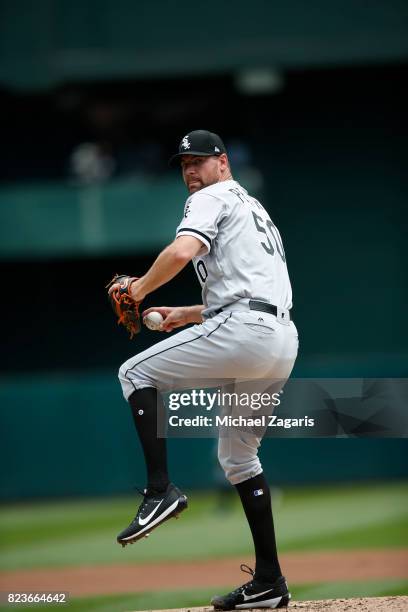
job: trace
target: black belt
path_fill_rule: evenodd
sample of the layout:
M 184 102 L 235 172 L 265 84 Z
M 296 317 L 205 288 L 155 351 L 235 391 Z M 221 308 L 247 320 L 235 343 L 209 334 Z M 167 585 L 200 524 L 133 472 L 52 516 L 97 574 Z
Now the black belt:
M 276 306 L 271 304 L 256 300 L 250 300 L 248 305 L 250 310 L 265 312 L 277 316 L 278 314 L 278 310 Z M 218 314 L 224 310 L 228 310 L 228 306 L 224 307 L 226 308 L 221 308 L 216 311 L 216 314 Z M 290 313 L 288 310 L 289 320 L 290 318 Z
M 252 310 L 266 312 L 273 315 L 277 316 L 277 307 L 274 305 L 255 300 L 250 300 L 249 303 L 249 309 Z

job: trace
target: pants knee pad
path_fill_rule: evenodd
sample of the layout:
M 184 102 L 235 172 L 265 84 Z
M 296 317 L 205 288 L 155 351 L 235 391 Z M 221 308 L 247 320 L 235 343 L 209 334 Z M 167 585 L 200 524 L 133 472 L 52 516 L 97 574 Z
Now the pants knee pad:
M 235 485 L 257 475 L 262 472 L 262 467 L 257 452 L 259 445 L 259 441 L 254 436 L 251 444 L 237 436 L 232 436 L 219 439 L 218 450 L 218 459 L 227 479 L 231 484 Z

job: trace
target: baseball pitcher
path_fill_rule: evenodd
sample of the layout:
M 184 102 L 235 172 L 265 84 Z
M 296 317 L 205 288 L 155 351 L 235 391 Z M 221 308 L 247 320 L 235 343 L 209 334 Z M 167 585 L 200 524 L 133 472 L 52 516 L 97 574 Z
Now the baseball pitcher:
M 142 502 L 134 519 L 118 536 L 118 542 L 123 545 L 134 542 L 148 534 L 166 520 L 177 515 L 187 507 L 187 497 L 169 480 L 165 439 L 157 437 L 158 413 L 162 412 L 161 393 L 186 380 L 240 380 L 257 379 L 286 381 L 291 373 L 298 352 L 298 335 L 290 314 L 292 294 L 281 235 L 263 206 L 233 179 L 225 147 L 219 136 L 206 130 L 196 130 L 183 137 L 178 151 L 170 161 L 179 163 L 183 179 L 189 193 L 174 241 L 161 252 L 149 270 L 141 277 L 116 277 L 109 286 L 109 294 L 115 311 L 132 335 L 139 330 L 139 305 L 147 295 L 173 279 L 191 260 L 202 288 L 202 304 L 193 306 L 148 308 L 143 314 L 144 318 L 155 310 L 164 318 L 159 329 L 165 332 L 189 326 L 129 359 L 120 367 L 119 378 L 125 399 L 129 402 L 144 454 L 147 471 L 147 484 Z M 219 437 L 218 457 L 227 479 L 237 490 L 253 537 L 256 564 L 254 571 L 242 564 L 241 569 L 251 575 L 250 581 L 223 596 L 215 596 L 211 602 L 216 610 L 288 606 L 290 595 L 278 562 L 269 488 L 258 455 L 261 437 L 252 432 L 235 431 L 233 436 Z

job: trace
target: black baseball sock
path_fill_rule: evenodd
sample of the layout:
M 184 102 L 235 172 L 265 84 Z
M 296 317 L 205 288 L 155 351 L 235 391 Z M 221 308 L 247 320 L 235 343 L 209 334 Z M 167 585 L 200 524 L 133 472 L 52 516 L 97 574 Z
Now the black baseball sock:
M 276 545 L 269 486 L 263 473 L 236 485 L 251 531 L 254 543 L 256 560 L 255 578 L 263 582 L 274 582 L 281 574 L 281 570 L 278 559 Z
M 149 495 L 164 492 L 169 484 L 169 480 L 167 468 L 167 462 L 166 439 L 157 437 L 157 433 L 158 411 L 161 415 L 165 409 L 160 395 L 156 388 L 150 387 L 135 391 L 130 397 L 129 401 L 132 411 L 134 421 L 143 450 L 146 464 L 147 474 L 147 487 Z

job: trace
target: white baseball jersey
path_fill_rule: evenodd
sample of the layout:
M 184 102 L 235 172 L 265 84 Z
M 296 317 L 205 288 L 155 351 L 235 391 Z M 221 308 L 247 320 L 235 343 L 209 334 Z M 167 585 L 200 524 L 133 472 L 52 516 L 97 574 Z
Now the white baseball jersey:
M 204 244 L 199 255 L 193 258 L 193 263 L 202 288 L 202 298 L 205 309 L 202 313 L 204 317 L 217 310 L 244 298 L 254 299 L 264 301 L 285 309 L 290 309 L 292 305 L 292 293 L 282 241 L 279 233 L 263 206 L 254 198 L 235 180 L 227 180 L 206 187 L 193 194 L 187 199 L 184 210 L 184 216 L 176 231 L 177 236 L 190 235 L 199 239 Z

